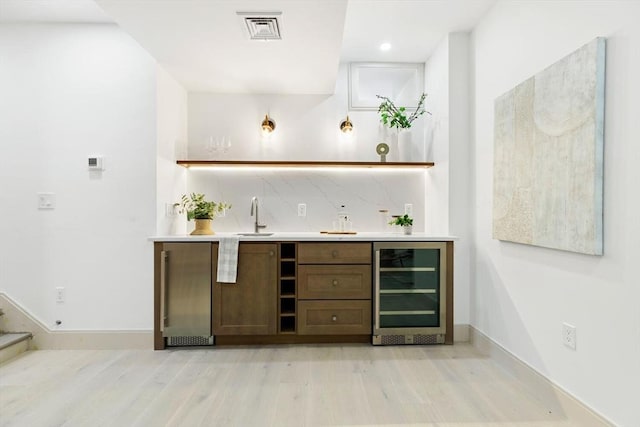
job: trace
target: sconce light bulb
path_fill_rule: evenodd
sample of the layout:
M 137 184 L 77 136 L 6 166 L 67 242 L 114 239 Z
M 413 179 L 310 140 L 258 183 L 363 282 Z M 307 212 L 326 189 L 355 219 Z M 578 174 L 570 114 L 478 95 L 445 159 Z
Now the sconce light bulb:
M 261 124 L 262 130 L 263 135 L 267 135 L 274 131 L 276 124 L 275 126 L 275 121 L 272 119 L 267 115 L 265 115 L 265 117 Z
M 344 133 L 351 133 L 353 130 L 353 124 L 350 120 L 348 116 L 347 116 L 345 120 L 340 123 L 340 130 Z

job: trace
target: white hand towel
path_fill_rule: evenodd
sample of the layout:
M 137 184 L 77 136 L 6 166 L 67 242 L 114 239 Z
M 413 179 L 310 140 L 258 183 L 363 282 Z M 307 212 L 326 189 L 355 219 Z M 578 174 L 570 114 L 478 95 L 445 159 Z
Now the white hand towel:
M 217 282 L 226 283 L 236 283 L 237 273 L 238 257 L 239 237 L 235 236 L 231 237 L 226 237 L 220 238 L 218 252 Z

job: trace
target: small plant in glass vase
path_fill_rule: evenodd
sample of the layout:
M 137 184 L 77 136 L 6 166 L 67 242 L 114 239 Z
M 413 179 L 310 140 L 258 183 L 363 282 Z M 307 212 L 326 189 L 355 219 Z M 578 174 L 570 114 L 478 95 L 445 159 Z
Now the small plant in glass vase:
M 394 219 L 388 223 L 391 225 L 396 225 L 402 227 L 403 233 L 407 235 L 408 235 L 412 234 L 412 230 L 413 220 L 411 217 L 406 214 L 402 215 L 404 216 L 400 216 L 394 217 Z
M 188 221 L 195 220 L 195 229 L 189 234 L 194 235 L 210 235 L 215 234 L 211 227 L 212 221 L 215 217 L 221 215 L 226 210 L 231 208 L 231 205 L 224 202 L 220 202 L 206 201 L 203 193 L 192 193 L 189 195 L 183 195 L 180 202 L 174 205 L 178 206 L 181 214 L 186 212 Z
M 400 157 L 406 157 L 411 148 L 406 146 L 410 142 L 404 141 L 401 146 L 399 139 L 401 131 L 405 130 L 404 135 L 408 135 L 407 130 L 411 128 L 414 121 L 425 113 L 432 114 L 424 109 L 424 103 L 427 95 L 424 92 L 420 97 L 417 106 L 413 112 L 409 113 L 405 106 L 397 107 L 391 99 L 385 96 L 377 95 L 375 96 L 382 100 L 378 108 L 378 112 L 380 115 L 380 122 L 385 126 L 396 129 L 396 138 L 398 138 L 398 151 L 402 154 Z M 407 160 L 406 158 L 402 158 L 399 160 Z

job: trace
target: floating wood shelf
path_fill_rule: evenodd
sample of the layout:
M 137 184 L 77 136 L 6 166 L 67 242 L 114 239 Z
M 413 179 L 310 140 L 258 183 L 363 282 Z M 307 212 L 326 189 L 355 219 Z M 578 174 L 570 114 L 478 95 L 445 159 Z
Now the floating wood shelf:
M 368 162 L 346 161 L 272 161 L 232 160 L 178 160 L 176 164 L 186 167 L 270 167 L 297 168 L 330 168 L 334 167 L 338 168 L 342 167 L 369 168 L 429 168 L 434 166 L 434 162 Z

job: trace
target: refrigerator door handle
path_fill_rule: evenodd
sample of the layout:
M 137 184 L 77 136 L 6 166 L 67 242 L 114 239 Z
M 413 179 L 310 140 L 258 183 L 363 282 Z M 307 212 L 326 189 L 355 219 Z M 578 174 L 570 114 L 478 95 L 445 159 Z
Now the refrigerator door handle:
M 163 333 L 168 323 L 167 308 L 167 275 L 167 265 L 168 251 L 161 251 L 160 280 L 160 295 L 161 299 L 160 306 L 160 329 Z
M 374 321 L 374 334 L 378 334 L 380 327 L 380 272 L 380 249 L 375 249 L 375 287 L 374 296 L 375 300 Z

